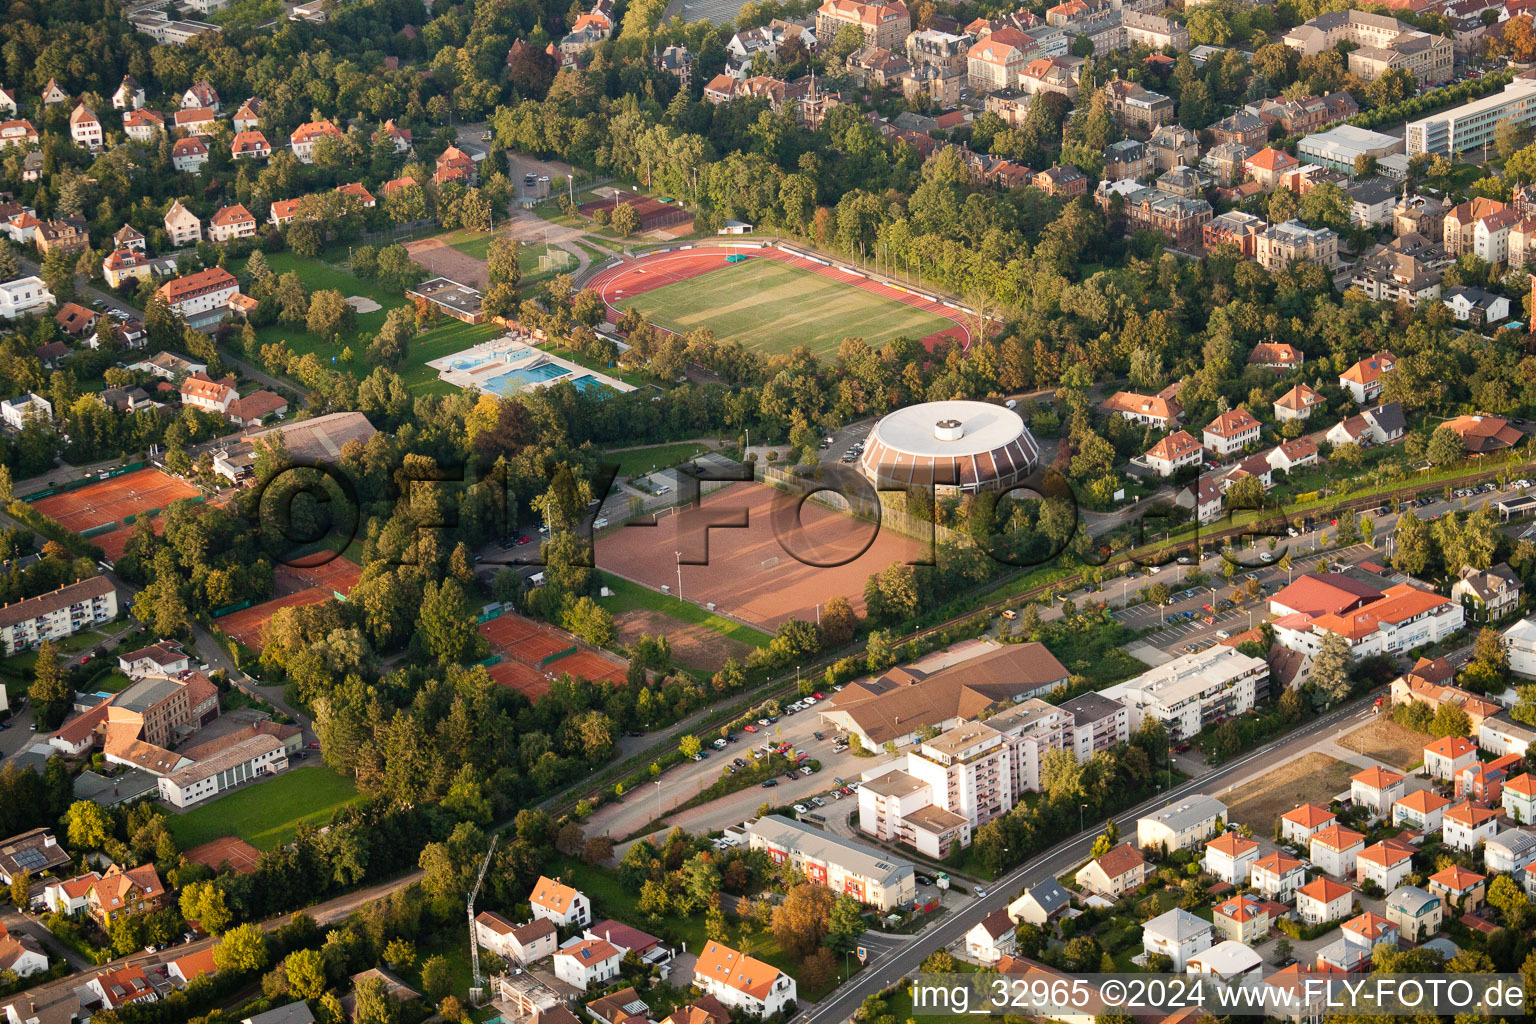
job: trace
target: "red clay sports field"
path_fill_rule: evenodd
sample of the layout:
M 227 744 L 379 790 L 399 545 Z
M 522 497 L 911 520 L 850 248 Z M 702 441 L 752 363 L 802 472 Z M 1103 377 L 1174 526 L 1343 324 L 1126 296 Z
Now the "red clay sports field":
M 749 261 L 770 260 L 825 277 L 851 289 L 858 289 L 880 299 L 900 303 L 917 312 L 949 322 L 949 327 L 921 336 L 921 342 L 931 349 L 942 337 L 956 338 L 967 348 L 973 337 L 973 327 L 967 324 L 968 314 L 945 304 L 926 292 L 877 282 L 858 271 L 845 269 L 835 261 L 829 263 L 770 246 L 758 248 L 721 246 L 669 250 L 641 256 L 597 272 L 584 286 L 598 291 L 615 322 L 622 313 L 624 304 L 640 295 L 737 266 L 727 261 L 733 256 L 745 256 Z M 858 329 L 848 329 L 847 334 L 863 334 Z M 655 324 L 659 329 L 668 330 L 664 324 Z

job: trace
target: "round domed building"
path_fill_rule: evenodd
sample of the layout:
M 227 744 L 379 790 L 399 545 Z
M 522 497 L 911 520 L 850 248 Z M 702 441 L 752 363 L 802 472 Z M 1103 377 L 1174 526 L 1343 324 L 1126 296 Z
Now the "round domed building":
M 1001 405 L 977 401 L 955 400 L 918 404 L 892 412 L 879 421 L 870 434 L 859 464 L 862 473 L 881 489 L 936 486 L 937 491 L 1006 490 L 1020 483 L 1038 467 L 1041 448 L 1017 413 Z

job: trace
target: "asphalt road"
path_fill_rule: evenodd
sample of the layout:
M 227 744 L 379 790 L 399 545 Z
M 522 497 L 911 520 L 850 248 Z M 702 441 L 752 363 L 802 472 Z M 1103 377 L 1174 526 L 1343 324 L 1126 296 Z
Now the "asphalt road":
M 986 887 L 987 896 L 954 909 L 912 943 L 876 954 L 866 968 L 824 1001 L 799 1011 L 792 1024 L 831 1024 L 849 1019 L 869 995 L 877 993 L 916 972 L 927 955 L 962 939 L 965 933 L 988 915 L 1004 908 L 1024 889 L 1059 874 L 1085 861 L 1103 822 L 1097 822 L 1090 829 L 1060 843 Z M 1333 735 L 1357 724 L 1353 718 L 1368 698 L 1340 707 L 1307 726 L 1154 799 L 1149 800 L 1115 817 L 1122 835 L 1133 834 L 1135 820 L 1148 811 L 1189 794 L 1215 792 L 1264 776 L 1272 765 L 1314 744 L 1321 735 Z

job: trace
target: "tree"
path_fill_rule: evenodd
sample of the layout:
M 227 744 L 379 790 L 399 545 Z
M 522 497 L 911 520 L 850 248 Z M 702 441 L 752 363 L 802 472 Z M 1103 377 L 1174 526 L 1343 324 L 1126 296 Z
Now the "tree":
M 253 974 L 265 969 L 269 956 L 266 936 L 258 924 L 242 924 L 228 931 L 213 950 L 214 963 L 219 971 L 234 974 Z
M 847 598 L 837 594 L 829 600 L 821 612 L 820 625 L 825 647 L 834 650 L 850 642 L 856 633 L 858 626 L 858 618 Z
M 389 942 L 384 951 L 384 959 L 394 971 L 405 971 L 414 965 L 416 960 L 416 950 L 414 944 L 402 937 L 396 937 Z
M 626 202 L 620 203 L 613 207 L 611 224 L 614 231 L 622 238 L 628 238 L 640 225 L 639 217 L 632 204 Z
M 845 893 L 840 893 L 836 897 L 829 913 L 825 941 L 828 948 L 840 954 L 844 953 L 854 948 L 858 938 L 866 929 L 861 907 L 856 899 Z
M 1391 562 L 1395 568 L 1411 575 L 1422 573 L 1427 565 L 1432 553 L 1431 530 L 1410 508 L 1400 515 L 1394 533 L 1394 549 Z
M 452 989 L 453 973 L 451 963 L 443 955 L 434 955 L 422 963 L 421 974 L 422 985 L 427 994 L 434 999 L 441 999 L 447 996 Z
M 684 757 L 691 759 L 697 757 L 702 748 L 701 742 L 697 736 L 689 734 L 682 737 L 679 744 L 679 748 Z
M 29 905 L 32 877 L 30 871 L 23 870 L 15 873 L 12 878 L 9 891 L 13 904 L 18 908 L 25 908 Z
M 819 991 L 830 985 L 837 977 L 837 960 L 830 949 L 823 948 L 814 951 L 801 961 L 798 982 L 811 991 Z
M 397 1006 L 396 1001 L 389 995 L 386 982 L 381 976 L 371 976 L 358 983 L 354 991 L 355 1005 L 353 1016 L 353 1024 L 394 1024 Z
M 227 905 L 224 891 L 211 881 L 199 881 L 184 887 L 179 901 L 182 917 L 199 923 L 203 930 L 212 935 L 219 935 L 229 927 L 233 916 Z
M 40 728 L 53 729 L 64 719 L 75 690 L 67 680 L 59 661 L 56 647 L 52 640 L 44 640 L 39 646 L 36 656 L 33 681 L 28 691 Z
M 498 235 L 491 241 L 487 251 L 487 271 L 489 284 L 502 284 L 517 285 L 521 277 L 520 258 L 520 243 L 515 239 L 505 235 Z
M 294 994 L 305 1000 L 318 999 L 326 991 L 327 983 L 323 954 L 318 950 L 306 949 L 292 951 L 283 961 L 290 990 Z
M 1494 145 L 1499 156 L 1505 160 L 1532 143 L 1532 129 L 1527 123 L 1517 121 L 1513 118 L 1506 118 L 1495 128 Z
M 1090 856 L 1095 859 L 1104 855 L 1114 848 L 1119 843 L 1119 833 L 1118 826 L 1112 819 L 1107 822 L 1105 831 L 1096 838 L 1091 849 Z
M 339 290 L 321 289 L 311 293 L 305 325 L 310 332 L 327 339 L 342 335 L 349 335 L 355 332 L 356 314 Z
M 1313 662 L 1311 681 L 1321 691 L 1335 701 L 1341 700 L 1349 693 L 1350 683 L 1348 672 L 1350 664 L 1349 644 L 1341 634 L 1329 631 L 1325 633 L 1319 647 L 1319 651 Z
M 770 927 L 779 946 L 787 954 L 798 959 L 803 959 L 822 943 L 827 934 L 829 917 L 835 898 L 831 891 L 825 887 L 808 883 L 803 883 L 792 887 L 783 902 L 772 911 Z
M 1430 463 L 1437 466 L 1451 463 L 1461 460 L 1465 454 L 1465 447 L 1459 435 L 1448 426 L 1441 426 L 1436 429 L 1431 436 L 1425 453 Z
M 103 807 L 90 800 L 78 800 L 71 805 L 66 813 L 66 829 L 69 846 L 80 849 L 101 850 L 113 838 L 115 826 L 111 816 Z

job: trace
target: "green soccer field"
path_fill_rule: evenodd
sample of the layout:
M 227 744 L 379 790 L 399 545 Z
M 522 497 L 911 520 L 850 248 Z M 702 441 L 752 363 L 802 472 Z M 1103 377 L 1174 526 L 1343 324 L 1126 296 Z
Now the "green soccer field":
M 769 353 L 787 352 L 802 344 L 819 356 L 834 354 L 844 337 L 861 337 L 875 349 L 897 337 L 922 338 L 954 326 L 952 321 L 812 272 L 768 259 L 755 258 L 648 291 L 619 303 L 621 309 L 636 307 L 650 322 L 680 334 L 704 325 L 711 328 L 721 342 L 738 341 L 745 346 Z

